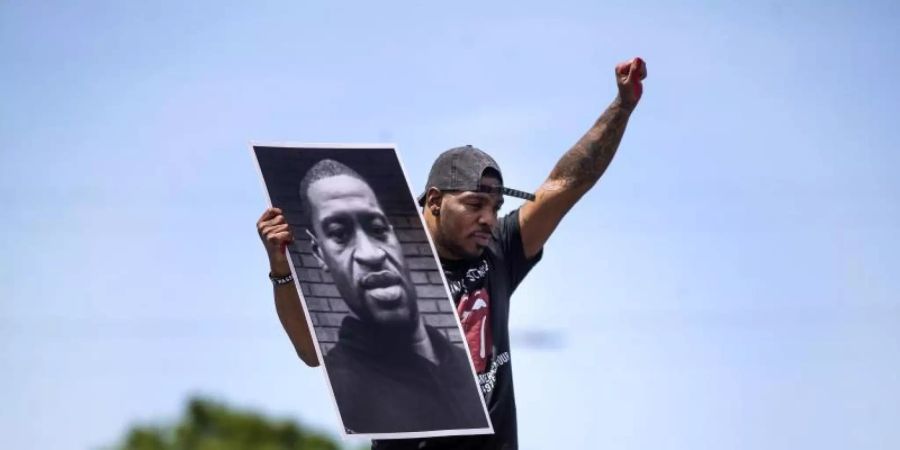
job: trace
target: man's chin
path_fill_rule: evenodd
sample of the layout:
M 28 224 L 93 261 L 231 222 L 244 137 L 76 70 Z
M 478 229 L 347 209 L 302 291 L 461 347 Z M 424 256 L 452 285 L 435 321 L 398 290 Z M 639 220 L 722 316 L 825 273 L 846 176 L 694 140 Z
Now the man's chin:
M 471 248 L 464 249 L 464 253 L 465 259 L 474 259 L 478 258 L 482 256 L 484 252 L 486 247 L 476 245 Z
M 397 296 L 378 297 L 377 295 L 368 293 L 366 295 L 366 302 L 371 316 L 374 320 L 376 324 L 385 325 L 407 322 L 411 320 L 410 309 L 408 305 L 409 300 L 404 292 Z
M 404 309 L 387 312 L 381 311 L 374 314 L 374 320 L 377 326 L 385 331 L 394 333 L 399 332 L 410 332 L 414 329 L 416 324 L 408 310 Z

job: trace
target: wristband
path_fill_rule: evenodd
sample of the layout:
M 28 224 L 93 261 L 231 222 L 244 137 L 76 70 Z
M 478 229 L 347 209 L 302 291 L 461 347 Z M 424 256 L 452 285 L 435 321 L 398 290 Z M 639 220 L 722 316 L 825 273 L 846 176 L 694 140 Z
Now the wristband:
M 290 272 L 287 276 L 279 277 L 274 275 L 270 271 L 269 277 L 275 287 L 291 283 L 294 279 L 292 274 Z

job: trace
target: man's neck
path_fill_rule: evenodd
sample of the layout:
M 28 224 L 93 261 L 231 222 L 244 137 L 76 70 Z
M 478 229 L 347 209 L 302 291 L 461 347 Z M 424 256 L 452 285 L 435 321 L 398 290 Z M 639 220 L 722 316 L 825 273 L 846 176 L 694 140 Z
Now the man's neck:
M 440 239 L 435 239 L 435 247 L 437 251 L 438 256 L 441 261 L 460 261 L 464 259 L 462 256 L 457 254 L 449 249 L 444 245 Z
M 433 345 L 425 327 L 424 321 L 420 320 L 413 337 L 413 351 L 417 354 L 437 365 L 438 363 L 438 359 Z

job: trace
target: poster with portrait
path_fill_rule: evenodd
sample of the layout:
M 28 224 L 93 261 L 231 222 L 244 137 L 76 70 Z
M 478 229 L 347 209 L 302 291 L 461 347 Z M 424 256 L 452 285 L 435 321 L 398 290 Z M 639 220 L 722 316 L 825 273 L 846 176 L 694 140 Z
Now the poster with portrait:
M 455 309 L 433 245 L 425 229 L 409 183 L 393 145 L 318 144 L 310 145 L 274 145 L 252 144 L 251 148 L 271 206 L 281 209 L 295 239 L 287 250 L 294 280 L 292 287 L 298 290 L 306 320 L 314 332 L 316 348 L 345 434 L 380 439 L 482 434 L 493 432 Z

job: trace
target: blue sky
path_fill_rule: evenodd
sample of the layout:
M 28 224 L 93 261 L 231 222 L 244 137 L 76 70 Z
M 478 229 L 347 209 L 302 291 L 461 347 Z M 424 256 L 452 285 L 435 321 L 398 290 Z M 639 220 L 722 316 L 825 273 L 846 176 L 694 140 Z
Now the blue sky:
M 174 419 L 189 394 L 199 393 L 335 431 L 337 424 L 321 372 L 301 366 L 278 324 L 270 294 L 265 256 L 253 227 L 266 199 L 249 155 L 248 141 L 396 142 L 415 189 L 420 189 L 434 156 L 446 148 L 471 142 L 496 156 L 511 187 L 533 189 L 614 97 L 613 64 L 639 54 L 649 63 L 644 95 L 610 170 L 561 225 L 540 264 L 512 299 L 513 356 L 523 449 L 561 448 L 676 449 L 892 449 L 900 446 L 896 420 L 900 415 L 900 195 L 898 137 L 900 7 L 894 2 L 521 2 L 510 3 L 236 2 L 3 2 L 0 10 L 0 198 L 4 210 L 0 237 L 0 362 L 2 369 L 0 428 L 5 448 L 82 449 L 112 444 L 131 423 Z M 525 336 L 536 331 L 555 337 L 556 347 L 529 346 Z

